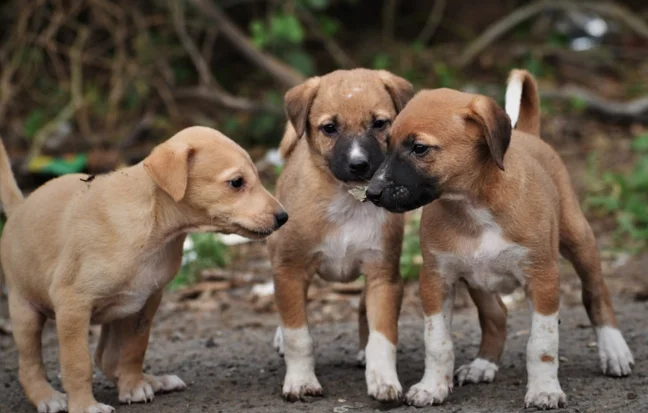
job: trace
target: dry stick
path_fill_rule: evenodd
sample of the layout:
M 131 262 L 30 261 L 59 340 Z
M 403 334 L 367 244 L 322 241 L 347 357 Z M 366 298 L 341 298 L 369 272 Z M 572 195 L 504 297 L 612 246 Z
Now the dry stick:
M 542 98 L 555 98 L 567 100 L 578 99 L 582 100 L 585 104 L 586 108 L 614 117 L 623 117 L 635 119 L 640 118 L 645 114 L 648 121 L 648 96 L 644 96 L 627 102 L 616 102 L 601 98 L 582 88 L 574 86 L 567 86 L 560 89 L 552 90 L 548 90 L 541 93 Z
M 50 134 L 54 130 L 63 122 L 70 120 L 74 115 L 83 102 L 82 89 L 82 68 L 81 53 L 89 34 L 89 29 L 85 27 L 79 30 L 77 37 L 70 52 L 71 86 L 71 100 L 55 117 L 38 130 L 34 137 L 33 141 L 27 156 L 23 162 L 22 169 L 27 171 L 30 161 L 39 156 L 46 141 Z
M 175 91 L 173 95 L 177 98 L 186 98 L 190 97 L 213 101 L 230 108 L 239 110 L 250 111 L 255 111 L 262 110 L 280 113 L 279 109 L 271 108 L 244 98 L 234 96 L 227 92 L 216 80 L 211 72 L 209 65 L 205 59 L 200 53 L 197 46 L 187 32 L 181 0 L 173 0 L 170 5 L 171 12 L 176 32 L 184 48 L 190 57 L 199 74 L 201 81 L 201 85 L 195 88 Z
M 434 35 L 440 24 L 444 14 L 446 6 L 446 0 L 436 0 L 428 18 L 424 27 L 421 31 L 417 37 L 417 42 L 424 45 L 428 43 Z
M 382 32 L 383 42 L 387 44 L 391 43 L 394 40 L 396 11 L 398 6 L 398 0 L 386 0 L 383 6 L 382 13 L 383 30 Z
M 214 21 L 221 31 L 224 36 L 246 57 L 253 63 L 273 76 L 278 81 L 288 88 L 297 85 L 305 80 L 304 76 L 289 66 L 277 59 L 257 49 L 243 32 L 212 2 L 204 0 L 191 0 L 193 4 Z
M 318 21 L 308 10 L 303 7 L 297 7 L 298 14 L 311 29 L 313 33 L 322 43 L 330 55 L 336 62 L 339 67 L 348 69 L 356 66 L 356 64 L 335 40 L 325 35 Z
M 526 6 L 518 8 L 508 15 L 494 23 L 488 28 L 464 50 L 458 61 L 459 68 L 464 67 L 469 64 L 488 46 L 500 37 L 520 23 L 541 12 L 547 9 L 567 10 L 576 9 L 590 9 L 602 14 L 611 16 L 623 21 L 633 30 L 644 37 L 648 37 L 648 25 L 639 18 L 632 15 L 631 12 L 619 5 L 608 3 L 583 3 L 564 0 L 539 0 Z

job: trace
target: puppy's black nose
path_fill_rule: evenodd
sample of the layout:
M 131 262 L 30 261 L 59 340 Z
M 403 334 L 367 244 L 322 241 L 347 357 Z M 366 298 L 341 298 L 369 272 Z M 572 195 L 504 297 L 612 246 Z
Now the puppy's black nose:
M 288 221 L 289 217 L 287 212 L 285 211 L 281 211 L 283 212 L 276 213 L 275 216 L 275 221 L 276 229 L 278 229 L 281 227 Z
M 371 185 L 370 184 L 366 191 L 366 195 L 369 200 L 375 204 L 378 204 L 381 198 L 382 194 L 382 189 Z
M 369 169 L 369 163 L 367 159 L 361 158 L 354 158 L 350 160 L 349 165 L 349 170 L 353 173 L 359 175 L 365 174 Z

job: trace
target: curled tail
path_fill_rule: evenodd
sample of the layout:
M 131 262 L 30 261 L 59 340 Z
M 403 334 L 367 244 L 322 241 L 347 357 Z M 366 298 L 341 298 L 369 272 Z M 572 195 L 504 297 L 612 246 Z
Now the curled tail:
M 290 122 L 287 123 L 284 135 L 280 143 L 279 150 L 280 155 L 284 160 L 288 159 L 288 158 L 296 146 L 298 142 L 299 138 L 294 128 Z
M 527 70 L 513 69 L 510 74 L 508 80 L 505 98 L 505 110 L 511 120 L 512 126 L 516 129 L 536 136 L 540 136 L 540 115 L 539 111 L 540 107 L 539 96 L 536 83 L 534 78 Z
M 15 209 L 18 206 L 23 202 L 24 198 L 17 184 L 12 170 L 10 161 L 2 141 L 0 139 L 0 199 L 6 215 L 9 217 Z

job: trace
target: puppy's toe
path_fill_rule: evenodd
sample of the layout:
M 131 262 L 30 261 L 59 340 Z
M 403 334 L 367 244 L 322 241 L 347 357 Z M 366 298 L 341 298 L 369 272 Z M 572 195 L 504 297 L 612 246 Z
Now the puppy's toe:
M 549 409 L 554 409 L 566 406 L 566 396 L 559 386 L 549 386 L 550 388 L 542 389 L 544 388 L 536 388 L 530 387 L 525 396 L 525 405 L 527 408 L 534 407 L 544 410 Z
M 100 403 L 96 403 L 90 406 L 89 406 L 82 410 L 83 413 L 110 413 L 115 412 L 115 409 L 111 406 Z M 77 413 L 73 411 L 72 411 L 71 413 Z
M 629 375 L 634 367 L 634 358 L 628 346 L 621 333 L 618 329 L 606 326 L 597 328 L 598 345 L 601 368 L 604 374 L 611 376 L 620 377 Z
M 457 369 L 455 373 L 455 379 L 458 385 L 461 386 L 466 383 L 488 383 L 493 381 L 498 370 L 498 366 L 494 363 L 482 358 L 477 358 L 469 364 L 464 365 Z
M 374 371 L 368 370 L 366 374 L 368 395 L 381 402 L 389 402 L 400 401 L 402 397 L 402 387 L 395 373 L 391 374 L 387 374 L 381 371 Z
M 437 405 L 443 403 L 447 398 L 452 390 L 452 384 L 444 381 L 424 383 L 423 381 L 410 388 L 405 397 L 406 404 L 418 407 L 422 407 L 430 405 Z
M 141 379 L 132 385 L 128 386 L 120 386 L 119 397 L 119 402 L 128 404 L 135 403 L 145 403 L 154 400 L 154 390 L 150 383 L 146 379 Z
M 284 356 L 284 347 L 283 336 L 281 327 L 277 327 L 273 341 L 273 346 L 279 355 L 282 357 Z
M 164 375 L 162 376 L 157 376 L 157 378 L 162 384 L 162 388 L 161 386 L 162 391 L 167 392 L 182 390 L 186 388 L 187 386 L 184 381 L 179 378 L 178 376 L 174 375 Z
M 49 398 L 41 401 L 37 403 L 37 409 L 38 413 L 52 413 L 63 412 L 67 411 L 67 397 L 65 394 L 58 392 L 54 392 L 54 394 Z
M 295 375 L 289 376 L 287 375 L 283 385 L 282 394 L 285 400 L 292 402 L 303 400 L 305 400 L 307 396 L 318 397 L 323 396 L 323 390 L 319 382 L 314 374 L 309 374 L 308 376 L 302 377 L 298 377 Z
M 358 365 L 359 366 L 363 367 L 366 366 L 366 357 L 365 350 L 360 350 L 357 354 L 356 358 Z

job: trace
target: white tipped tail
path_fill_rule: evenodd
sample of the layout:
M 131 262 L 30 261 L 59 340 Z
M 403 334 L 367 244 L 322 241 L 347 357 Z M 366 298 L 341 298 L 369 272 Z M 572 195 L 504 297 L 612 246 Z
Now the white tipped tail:
M 540 124 L 539 99 L 536 82 L 532 75 L 525 70 L 513 69 L 509 76 L 505 97 L 505 110 L 511 121 L 513 128 L 536 136 L 540 136 Z

